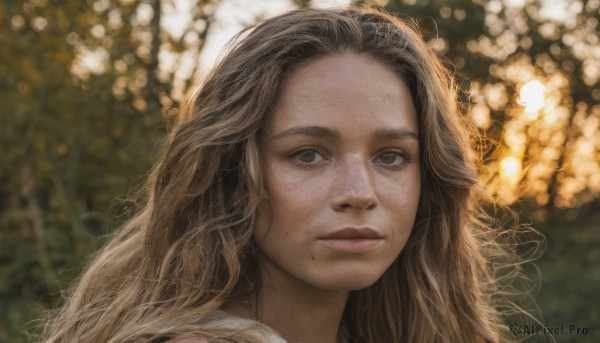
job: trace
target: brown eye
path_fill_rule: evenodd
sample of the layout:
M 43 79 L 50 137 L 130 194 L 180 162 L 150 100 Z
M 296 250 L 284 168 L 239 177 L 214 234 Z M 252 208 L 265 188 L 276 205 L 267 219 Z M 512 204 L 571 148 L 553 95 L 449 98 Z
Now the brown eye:
M 310 163 L 315 161 L 316 157 L 316 151 L 312 150 L 304 150 L 298 154 L 298 160 L 305 163 Z
M 396 166 L 400 166 L 409 160 L 405 155 L 400 152 L 386 152 L 378 156 L 375 162 L 380 163 L 385 165 Z
M 395 162 L 398 157 L 398 155 L 390 153 L 385 153 L 380 157 L 380 161 L 385 164 L 392 164 Z
M 292 157 L 297 163 L 305 165 L 312 165 L 321 162 L 324 158 L 323 154 L 318 150 L 316 149 L 306 149 L 301 151 L 300 151 L 293 155 L 293 157 Z

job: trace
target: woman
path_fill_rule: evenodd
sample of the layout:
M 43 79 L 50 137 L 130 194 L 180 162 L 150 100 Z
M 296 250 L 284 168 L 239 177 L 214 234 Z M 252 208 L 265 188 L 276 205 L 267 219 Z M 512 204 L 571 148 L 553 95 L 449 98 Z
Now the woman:
M 478 189 L 476 170 L 469 149 L 469 135 L 459 116 L 451 76 L 410 25 L 376 9 L 356 8 L 345 10 L 298 10 L 261 22 L 238 41 L 182 108 L 181 117 L 146 185 L 147 200 L 140 212 L 123 227 L 93 261 L 54 320 L 45 328 L 47 342 L 223 342 L 497 342 L 506 330 L 492 301 L 496 288 L 491 259 L 502 252 L 490 238 L 492 232 L 476 220 Z

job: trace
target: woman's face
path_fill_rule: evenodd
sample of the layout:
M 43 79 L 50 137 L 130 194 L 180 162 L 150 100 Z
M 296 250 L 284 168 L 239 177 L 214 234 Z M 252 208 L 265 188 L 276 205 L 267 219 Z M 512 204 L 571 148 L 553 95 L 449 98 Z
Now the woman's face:
M 388 67 L 363 55 L 346 53 L 321 58 L 294 71 L 283 84 L 280 97 L 265 131 L 262 144 L 265 185 L 269 201 L 263 204 L 255 234 L 261 252 L 259 262 L 262 271 L 268 273 L 270 279 L 303 284 L 326 290 L 356 290 L 370 286 L 381 276 L 398 256 L 412 231 L 420 193 L 419 144 L 417 114 L 406 83 Z

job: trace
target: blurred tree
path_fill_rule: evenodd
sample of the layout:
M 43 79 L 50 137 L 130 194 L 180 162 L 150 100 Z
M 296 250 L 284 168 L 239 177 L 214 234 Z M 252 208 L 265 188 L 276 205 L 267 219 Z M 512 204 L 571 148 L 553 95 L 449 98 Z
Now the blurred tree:
M 600 241 L 596 232 L 600 225 L 600 89 L 600 48 L 598 30 L 600 1 L 558 1 L 494 0 L 486 1 L 392 0 L 375 2 L 385 6 L 387 10 L 417 19 L 418 24 L 430 45 L 454 65 L 456 77 L 470 116 L 489 141 L 480 147 L 485 157 L 480 171 L 489 195 L 516 210 L 523 221 L 534 220 L 534 226 L 547 236 L 547 254 L 538 262 L 544 281 L 537 300 L 549 325 L 564 323 L 592 327 L 595 333 L 587 337 L 575 336 L 561 337 L 561 341 L 593 342 L 600 338 L 600 310 L 589 305 L 600 301 L 597 291 L 600 281 Z
M 555 212 L 577 207 L 581 216 L 583 206 L 597 208 L 600 189 L 600 167 L 598 133 L 600 117 L 600 89 L 597 84 L 600 77 L 600 56 L 597 32 L 599 7 L 598 1 L 575 1 L 552 4 L 540 1 L 511 0 L 471 1 L 462 0 L 444 1 L 387 1 L 386 9 L 416 18 L 423 33 L 432 47 L 447 58 L 455 67 L 458 81 L 463 91 L 464 102 L 471 105 L 470 113 L 476 124 L 499 145 L 487 153 L 484 172 L 488 179 L 490 193 L 510 205 L 520 198 L 531 202 L 529 208 L 536 208 L 535 217 L 541 222 L 556 212 L 574 219 L 576 211 Z
M 40 305 L 51 308 L 60 302 L 60 292 L 78 274 L 83 260 L 98 247 L 99 239 L 118 224 L 118 216 L 127 214 L 135 205 L 130 203 L 114 205 L 115 196 L 126 195 L 133 184 L 138 183 L 155 158 L 157 145 L 166 134 L 167 110 L 177 105 L 171 98 L 171 89 L 186 87 L 196 67 L 187 75 L 174 75 L 187 53 L 201 50 L 215 7 L 210 0 L 198 1 L 189 24 L 180 36 L 171 35 L 160 27 L 160 8 L 174 7 L 174 3 L 166 0 L 132 1 L 122 0 L 31 0 L 0 3 L 0 95 L 1 126 L 0 151 L 0 341 L 14 341 L 21 325 L 39 316 Z M 170 60 L 169 70 L 158 64 L 162 55 Z

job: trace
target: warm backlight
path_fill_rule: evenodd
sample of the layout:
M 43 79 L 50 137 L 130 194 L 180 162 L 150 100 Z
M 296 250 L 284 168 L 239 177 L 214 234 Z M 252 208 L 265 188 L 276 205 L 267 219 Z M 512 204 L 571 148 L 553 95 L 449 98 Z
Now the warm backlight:
M 520 93 L 519 103 L 525 106 L 525 112 L 531 114 L 536 113 L 544 107 L 545 95 L 544 97 L 545 87 L 541 82 L 535 80 L 529 82 L 522 86 Z
M 516 183 L 520 179 L 521 169 L 522 169 L 521 164 L 521 160 L 514 156 L 507 156 L 501 160 L 500 165 L 500 176 L 503 181 L 510 183 Z

